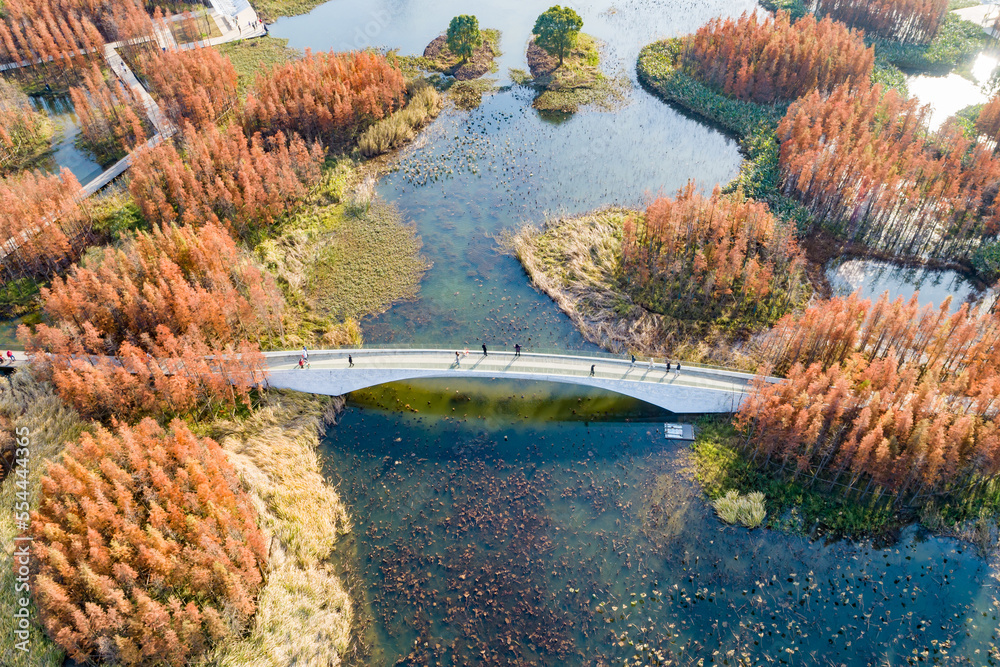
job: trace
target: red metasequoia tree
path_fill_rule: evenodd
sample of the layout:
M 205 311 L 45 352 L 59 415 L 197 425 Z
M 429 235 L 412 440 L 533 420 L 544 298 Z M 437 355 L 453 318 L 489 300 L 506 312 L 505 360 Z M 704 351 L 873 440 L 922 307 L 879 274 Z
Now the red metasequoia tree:
M 715 18 L 685 41 L 681 64 L 694 76 L 736 98 L 762 103 L 794 99 L 813 90 L 828 92 L 842 83 L 868 83 L 874 63 L 874 49 L 865 47 L 862 34 L 827 17 L 818 23 L 811 13 L 792 23 L 787 12 L 779 12 L 774 18 L 768 17 L 760 22 L 756 13 L 742 15 L 738 20 Z
M 46 138 L 43 131 L 46 126 L 44 115 L 33 108 L 27 96 L 17 87 L 0 78 L 0 174 L 7 170 L 14 170 L 36 151 Z
M 746 315 L 757 321 L 770 322 L 784 314 L 795 301 L 795 293 L 802 280 L 803 258 L 794 238 L 794 229 L 777 221 L 765 204 L 733 195 L 721 195 L 718 187 L 708 199 L 699 194 L 691 182 L 673 198 L 659 198 L 648 207 L 644 215 L 626 222 L 623 239 L 623 262 L 624 274 L 637 300 L 652 310 L 684 318 L 709 319 L 723 315 Z
M 816 15 L 831 17 L 852 27 L 864 30 L 867 34 L 907 43 L 923 44 L 931 41 L 936 34 L 948 9 L 948 0 L 815 0 L 811 3 Z
M 309 141 L 320 141 L 330 148 L 342 148 L 350 143 L 370 124 L 386 116 L 404 103 L 406 87 L 403 75 L 380 54 L 370 52 L 334 53 L 313 53 L 307 49 L 305 58 L 276 67 L 268 73 L 260 74 L 245 102 L 244 125 L 248 133 L 271 135 L 281 132 L 296 132 Z
M 994 151 L 1000 146 L 1000 94 L 993 97 L 990 101 L 983 106 L 975 125 L 976 133 L 982 137 L 993 143 Z
M 235 107 L 237 100 L 237 74 L 230 60 L 211 47 L 182 50 L 153 50 L 143 61 L 142 66 L 160 106 L 173 123 L 179 127 L 187 121 L 198 129 L 210 125 Z
M 0 179 L 0 269 L 4 280 L 53 276 L 66 269 L 90 239 L 91 224 L 81 207 L 78 198 L 82 188 L 74 175 L 65 168 L 60 174 L 45 174 L 41 172 L 24 172 L 18 175 Z
M 811 212 L 817 222 L 839 229 L 850 239 L 899 254 L 963 257 L 976 248 L 983 238 L 994 237 L 1000 230 L 1000 213 L 995 196 L 1000 184 L 1000 162 L 988 147 L 966 138 L 958 125 L 950 123 L 934 134 L 927 130 L 928 109 L 914 99 L 904 100 L 895 91 L 876 86 L 855 89 L 842 85 L 827 97 L 815 92 L 793 103 L 778 128 L 781 173 L 785 193 L 797 197 Z
M 307 193 L 307 187 L 319 178 L 322 150 L 317 143 L 310 148 L 297 134 L 288 141 L 282 133 L 266 139 L 257 134 L 248 141 L 240 127 L 233 125 L 222 131 L 211 125 L 199 131 L 187 124 L 181 140 L 182 150 L 169 141 L 134 154 L 130 190 L 147 220 L 153 223 L 169 223 L 196 224 L 207 221 L 225 225 L 237 235 L 244 236 L 257 227 L 271 224 Z
M 737 416 L 737 423 L 748 436 L 746 443 L 755 459 L 789 468 L 809 484 L 821 478 L 829 483 L 867 490 L 877 487 L 902 497 L 980 488 L 1000 473 L 1000 431 L 997 420 L 1000 403 L 1000 315 L 971 309 L 967 304 L 952 314 L 949 301 L 938 307 L 919 307 L 916 299 L 891 301 L 885 295 L 874 304 L 854 296 L 815 303 L 799 317 L 788 316 L 774 327 L 765 344 L 779 371 L 787 368 L 785 381 L 773 384 L 759 382 Z
M 67 446 L 59 461 L 49 463 L 41 482 L 40 504 L 31 521 L 34 560 L 33 591 L 47 634 L 79 664 L 164 665 L 191 665 L 212 643 L 241 634 L 254 611 L 268 556 L 264 538 L 256 523 L 256 510 L 224 452 L 212 439 L 196 437 L 179 419 L 172 422 L 168 433 L 148 418 L 136 426 L 116 425 L 113 432 L 99 426 Z
M 283 300 L 273 280 L 243 253 L 224 229 L 210 223 L 202 227 L 165 227 L 140 235 L 119 249 L 107 248 L 97 268 L 73 267 L 65 279 L 54 277 L 51 288 L 42 290 L 43 309 L 51 324 L 39 324 L 32 335 L 24 326 L 18 332 L 45 377 L 52 379 L 58 392 L 84 415 L 95 418 L 161 412 L 184 413 L 204 404 L 232 406 L 248 400 L 248 390 L 261 384 L 266 366 L 258 342 L 262 336 L 281 336 Z
M 89 149 L 103 162 L 113 162 L 147 140 L 147 132 L 142 103 L 133 96 L 131 89 L 114 78 L 108 78 L 95 64 L 83 75 L 83 86 L 71 88 L 70 92 L 75 112 L 79 119 L 81 137 Z

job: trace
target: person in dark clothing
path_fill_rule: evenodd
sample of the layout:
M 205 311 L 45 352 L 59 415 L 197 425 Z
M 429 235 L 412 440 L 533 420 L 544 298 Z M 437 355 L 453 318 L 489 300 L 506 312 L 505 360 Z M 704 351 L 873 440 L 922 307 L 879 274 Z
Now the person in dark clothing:
M 488 356 L 487 350 L 487 346 L 484 344 L 483 343 L 482 348 L 484 356 Z
M 631 355 L 631 361 L 630 365 L 633 367 L 636 361 L 636 358 L 633 353 L 633 355 Z
M 515 346 L 515 356 L 519 358 L 521 351 L 521 347 L 518 343 Z
M 679 373 L 681 369 L 681 365 L 680 362 L 677 362 L 676 367 L 677 372 Z
M 596 364 L 592 364 L 590 371 L 590 375 L 592 378 L 595 374 L 595 370 Z
M 349 355 L 348 357 L 349 367 L 353 367 L 354 365 L 352 357 L 352 355 Z

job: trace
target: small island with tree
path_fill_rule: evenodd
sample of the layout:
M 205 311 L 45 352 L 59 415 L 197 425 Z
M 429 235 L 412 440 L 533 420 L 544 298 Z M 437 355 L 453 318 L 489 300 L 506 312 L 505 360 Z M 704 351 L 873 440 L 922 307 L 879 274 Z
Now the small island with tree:
M 583 20 L 572 8 L 555 5 L 539 15 L 533 29 L 533 35 L 527 49 L 527 60 L 531 75 L 531 83 L 541 91 L 533 106 L 540 111 L 574 113 L 582 106 L 592 104 L 609 106 L 622 97 L 617 81 L 610 79 L 601 72 L 597 39 L 582 32 Z
M 493 29 L 480 29 L 477 17 L 472 15 L 459 15 L 452 19 L 445 34 L 437 37 L 425 48 L 423 55 L 429 68 L 453 77 L 460 82 L 475 79 L 496 70 L 495 59 L 500 53 L 499 47 L 500 31 Z

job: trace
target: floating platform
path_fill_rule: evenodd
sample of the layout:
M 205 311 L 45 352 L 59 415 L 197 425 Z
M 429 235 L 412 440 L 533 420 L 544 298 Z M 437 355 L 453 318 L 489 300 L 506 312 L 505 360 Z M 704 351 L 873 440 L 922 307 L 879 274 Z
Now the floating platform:
M 664 423 L 664 433 L 667 440 L 678 441 L 683 441 L 690 442 L 695 440 L 695 430 L 693 424 L 686 424 Z

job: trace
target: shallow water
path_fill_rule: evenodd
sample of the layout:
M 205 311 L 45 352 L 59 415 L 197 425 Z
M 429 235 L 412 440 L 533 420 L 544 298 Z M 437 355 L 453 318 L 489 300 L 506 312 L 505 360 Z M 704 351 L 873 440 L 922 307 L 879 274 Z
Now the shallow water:
M 433 268 L 427 273 L 416 301 L 396 306 L 384 315 L 364 322 L 365 341 L 428 344 L 439 346 L 477 346 L 482 340 L 494 345 L 521 345 L 577 349 L 590 347 L 552 303 L 529 286 L 517 260 L 497 255 L 492 235 L 525 222 L 540 223 L 549 215 L 574 214 L 611 204 L 640 206 L 660 192 L 672 193 L 692 178 L 706 190 L 735 177 L 741 160 L 735 140 L 688 117 L 646 93 L 633 82 L 627 105 L 614 113 L 585 110 L 568 119 L 544 119 L 532 107 L 533 91 L 515 86 L 487 97 L 478 111 L 447 111 L 401 156 L 401 170 L 382 180 L 377 192 L 396 205 L 416 225 Z M 470 8 L 459 2 L 376 2 L 368 5 L 332 0 L 306 16 L 281 19 L 270 28 L 272 36 L 289 38 L 291 47 L 325 49 L 353 46 L 357 31 L 372 27 L 370 45 L 397 48 L 404 54 L 417 54 L 446 27 L 451 17 Z M 580 5 L 586 31 L 605 41 L 604 71 L 634 79 L 634 62 L 640 48 L 656 38 L 689 32 L 719 12 L 741 13 L 753 3 L 650 1 L 604 6 Z M 475 10 L 481 25 L 503 30 L 498 79 L 505 83 L 508 67 L 526 68 L 524 51 L 535 17 L 550 3 L 539 1 L 477 3 Z
M 588 665 L 621 664 L 638 649 L 618 644 L 613 633 L 627 631 L 637 645 L 648 641 L 684 665 L 704 658 L 704 664 L 899 664 L 918 654 L 931 664 L 949 664 L 962 656 L 972 664 L 987 664 L 991 643 L 997 641 L 997 584 L 990 570 L 968 545 L 906 531 L 897 546 L 879 550 L 868 544 L 825 544 L 771 531 L 727 527 L 718 522 L 692 482 L 684 447 L 664 440 L 662 422 L 672 416 L 594 392 L 577 395 L 564 386 L 441 382 L 385 387 L 353 394 L 340 424 L 329 432 L 323 449 L 330 474 L 349 504 L 378 641 L 371 665 L 498 664 Z
M 966 300 L 971 302 L 993 297 L 978 290 L 977 285 L 956 271 L 916 267 L 904 267 L 887 261 L 862 259 L 838 259 L 830 262 L 826 268 L 826 274 L 835 295 L 846 296 L 857 290 L 863 298 L 875 300 L 887 291 L 891 301 L 900 296 L 907 300 L 919 291 L 918 302 L 922 305 L 940 305 L 947 297 L 952 296 L 951 311 L 956 312 Z
M 102 168 L 90 155 L 76 147 L 75 142 L 80 130 L 78 120 L 73 109 L 72 102 L 68 96 L 57 96 L 53 97 L 30 97 L 32 107 L 45 111 L 56 125 L 56 133 L 53 139 L 52 150 L 38 166 L 44 170 L 56 174 L 63 168 L 69 169 L 81 184 L 85 184 L 103 172 Z
M 929 104 L 933 109 L 928 123 L 932 129 L 938 128 L 949 118 L 967 106 L 985 103 L 990 100 L 983 87 L 990 79 L 992 73 L 1000 63 L 1000 57 L 994 53 L 983 52 L 978 55 L 970 70 L 971 80 L 958 74 L 952 73 L 942 76 L 918 75 L 908 77 L 907 84 L 911 96 L 918 98 L 923 104 Z

